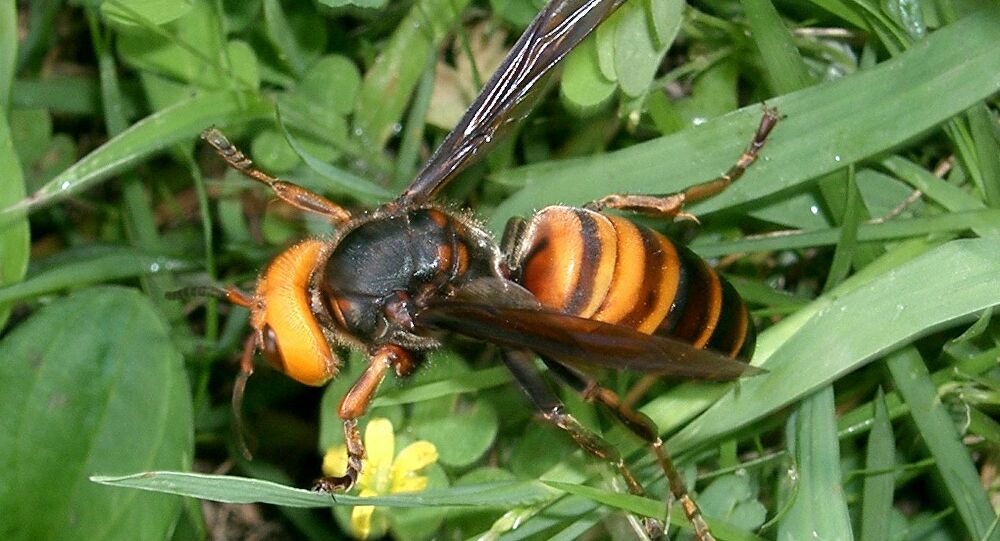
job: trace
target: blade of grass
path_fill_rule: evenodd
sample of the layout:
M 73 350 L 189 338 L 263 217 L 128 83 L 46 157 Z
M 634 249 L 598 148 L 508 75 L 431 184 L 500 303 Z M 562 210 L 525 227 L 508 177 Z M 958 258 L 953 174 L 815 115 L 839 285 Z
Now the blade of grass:
M 862 224 L 858 227 L 857 240 L 861 242 L 886 241 L 946 233 L 958 233 L 968 230 L 978 231 L 995 229 L 1000 221 L 1000 212 L 994 209 L 958 212 L 921 218 L 899 219 L 877 224 Z M 816 247 L 836 244 L 842 235 L 840 227 L 814 231 L 790 231 L 786 233 L 714 243 L 710 245 L 695 243 L 690 247 L 704 258 L 718 257 L 734 253 L 758 251 L 769 251 Z
M 987 372 L 995 367 L 997 358 L 1000 357 L 1000 347 L 986 351 L 968 359 L 963 360 L 953 367 L 949 366 L 934 373 L 931 377 L 933 384 L 938 387 L 953 379 L 956 373 L 966 376 L 976 376 Z M 839 430 L 841 438 L 855 437 L 868 431 L 872 428 L 875 416 L 875 405 L 872 401 L 843 414 L 838 421 Z M 909 413 L 909 405 L 902 400 L 897 392 L 893 392 L 886 395 L 884 400 L 890 419 L 895 420 L 901 416 Z
M 548 481 L 545 484 L 568 493 L 581 496 L 602 504 L 624 510 L 634 514 L 663 519 L 664 505 L 662 501 L 655 499 L 601 489 L 579 484 Z M 763 541 L 763 538 L 730 525 L 723 521 L 707 518 L 712 533 L 719 539 L 737 541 Z M 690 522 L 678 505 L 671 509 L 670 523 L 690 530 Z
M 255 93 L 210 92 L 198 94 L 191 98 L 145 118 L 78 161 L 28 197 L 0 210 L 0 225 L 34 210 L 49 205 L 81 191 L 92 187 L 109 178 L 126 170 L 152 155 L 164 151 L 177 142 L 193 138 L 206 128 L 213 125 L 225 125 L 272 117 L 273 109 L 269 101 Z
M 981 103 L 975 106 L 967 114 L 969 121 L 977 158 L 977 169 L 980 173 L 980 187 L 984 194 L 987 205 L 993 208 L 1000 208 L 1000 153 L 997 149 L 1000 144 L 1000 135 L 998 135 L 997 120 L 995 116 L 985 104 Z
M 155 255 L 130 248 L 113 248 L 106 250 L 97 250 L 81 258 L 55 265 L 48 269 L 33 274 L 23 281 L 0 288 L 0 303 L 16 301 L 60 290 L 89 284 L 109 282 L 122 279 L 165 272 L 172 272 L 197 268 L 196 263 L 160 255 Z
M 864 479 L 861 519 L 860 541 L 878 541 L 889 539 L 889 520 L 893 503 L 895 454 L 895 441 L 883 392 L 880 387 L 874 402 L 874 418 L 867 446 L 865 467 L 868 472 Z
M 16 2 L 7 2 L 0 6 L 0 208 L 13 204 L 25 197 L 26 189 L 22 167 L 13 143 L 9 120 L 11 88 L 16 72 L 18 44 L 18 18 Z M 0 286 L 17 283 L 24 277 L 29 259 L 30 239 L 29 223 L 26 217 L 20 217 L 8 224 L 0 223 Z M 0 329 L 2 329 L 10 313 L 11 306 L 0 302 Z
M 715 440 L 761 418 L 827 384 L 876 357 L 917 337 L 1000 303 L 1000 283 L 995 278 L 1000 271 L 1000 254 L 990 239 L 954 241 L 922 255 L 845 294 L 835 291 L 818 299 L 791 318 L 761 334 L 761 346 L 772 340 L 769 333 L 784 337 L 775 348 L 770 342 L 754 359 L 770 371 L 766 374 L 740 381 L 736 391 L 727 394 L 700 417 L 671 438 L 667 446 L 676 452 L 688 450 L 700 443 Z M 930 299 L 926 291 L 951 291 L 947 297 Z
M 1000 540 L 1000 532 L 994 529 L 991 535 L 987 536 L 993 525 L 996 515 L 980 483 L 976 469 L 954 425 L 938 399 L 936 388 L 930 378 L 922 357 L 914 347 L 908 347 L 890 356 L 888 360 L 888 366 L 894 382 L 903 400 L 910 405 L 910 412 L 924 442 L 928 448 L 950 497 L 950 505 L 955 507 L 971 538 Z
M 102 110 L 108 134 L 113 137 L 125 131 L 129 126 L 122 107 L 121 91 L 117 75 L 118 69 L 111 51 L 110 34 L 105 34 L 99 26 L 97 15 L 89 8 L 86 13 L 92 39 L 92 45 L 98 61 Z M 131 238 L 131 242 L 139 249 L 148 253 L 161 252 L 161 246 L 157 227 L 142 180 L 133 170 L 122 176 L 124 206 L 123 216 L 126 222 L 126 229 Z M 162 293 L 174 288 L 170 272 L 166 272 L 141 275 L 144 290 L 157 308 L 171 319 L 179 319 L 181 315 L 179 303 L 168 303 Z M 217 301 L 208 302 L 209 311 L 213 311 Z M 208 253 L 210 269 L 212 262 Z
M 827 386 L 804 400 L 788 420 L 786 432 L 786 439 L 797 469 L 797 484 L 793 493 L 794 501 L 779 524 L 778 539 L 826 539 L 849 540 L 853 538 L 843 487 L 841 481 L 839 442 L 836 432 L 834 394 L 832 386 Z
M 891 156 L 879 162 L 882 166 L 902 180 L 922 192 L 930 199 L 936 202 L 949 211 L 974 210 L 986 208 L 985 204 L 979 199 L 960 188 L 936 176 L 917 164 L 899 156 Z
M 418 84 L 402 135 L 399 152 L 396 162 L 396 169 L 393 178 L 392 188 L 393 192 L 402 191 L 413 177 L 419 164 L 417 162 L 427 117 L 435 82 L 435 73 L 436 55 L 432 54 L 428 56 L 426 69 Z
M 356 135 L 366 145 L 382 148 L 392 133 L 394 125 L 400 121 L 416 85 L 424 72 L 424 63 L 413 59 L 424 59 L 436 49 L 450 30 L 455 20 L 467 6 L 469 0 L 420 0 L 414 3 L 410 11 L 398 26 L 389 43 L 366 74 L 355 110 L 354 125 Z
M 849 275 L 858 245 L 857 241 L 859 224 L 862 214 L 862 204 L 859 191 L 855 182 L 854 167 L 850 166 L 846 175 L 846 200 L 843 205 L 844 211 L 841 220 L 840 234 L 824 287 L 824 291 L 830 291 Z
M 294 507 L 331 507 L 337 505 L 373 505 L 389 507 L 453 506 L 506 507 L 531 504 L 549 500 L 558 493 L 539 482 L 503 482 L 428 490 L 423 492 L 395 494 L 370 498 L 338 494 L 334 495 L 296 488 L 258 479 L 228 476 L 165 471 L 156 471 L 124 476 L 92 476 L 90 480 L 101 484 L 196 497 L 209 500 L 230 503 L 264 503 Z
M 751 31 L 752 38 L 756 45 L 765 68 L 765 74 L 769 81 L 769 85 L 775 94 L 786 94 L 812 85 L 815 81 L 809 72 L 798 50 L 790 33 L 770 0 L 741 0 Z

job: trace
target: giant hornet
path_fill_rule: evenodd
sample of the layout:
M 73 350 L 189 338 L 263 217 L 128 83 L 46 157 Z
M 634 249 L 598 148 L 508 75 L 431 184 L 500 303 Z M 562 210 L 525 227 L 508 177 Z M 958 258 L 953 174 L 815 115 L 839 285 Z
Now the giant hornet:
M 322 491 L 347 490 L 358 480 L 366 455 L 357 424 L 389 370 L 403 378 L 419 367 L 424 353 L 440 346 L 443 333 L 452 332 L 498 345 L 501 359 L 545 419 L 566 431 L 584 450 L 614 465 L 633 494 L 645 493 L 614 446 L 576 421 L 548 386 L 535 363 L 535 355 L 557 377 L 609 411 L 650 446 L 700 540 L 713 540 L 707 524 L 674 468 L 653 422 L 581 370 L 588 367 L 625 368 L 662 376 L 728 381 L 757 371 L 745 363 L 753 352 L 755 332 L 745 304 L 730 285 L 696 255 L 655 231 L 600 210 L 609 208 L 673 218 L 684 214 L 684 205 L 719 194 L 753 163 L 779 116 L 766 106 L 758 129 L 741 158 L 722 176 L 670 195 L 610 195 L 581 207 L 549 206 L 527 219 L 510 219 L 500 243 L 467 214 L 433 202 L 436 194 L 498 138 L 500 132 L 528 108 L 529 100 L 555 65 L 625 0 L 553 0 L 538 14 L 452 132 L 397 199 L 356 215 L 322 196 L 261 172 L 215 128 L 202 135 L 234 169 L 269 186 L 277 197 L 299 209 L 321 215 L 333 223 L 333 236 L 302 241 L 277 256 L 260 275 L 252 296 L 233 288 L 206 291 L 250 310 L 253 331 L 244 345 L 241 376 L 234 390 L 234 405 L 238 405 L 257 349 L 272 366 L 303 384 L 320 386 L 336 376 L 341 364 L 335 348 L 345 346 L 367 353 L 369 365 L 338 404 L 349 455 L 345 476 L 320 478 L 315 487 Z M 659 522 L 647 521 L 648 531 L 662 531 Z

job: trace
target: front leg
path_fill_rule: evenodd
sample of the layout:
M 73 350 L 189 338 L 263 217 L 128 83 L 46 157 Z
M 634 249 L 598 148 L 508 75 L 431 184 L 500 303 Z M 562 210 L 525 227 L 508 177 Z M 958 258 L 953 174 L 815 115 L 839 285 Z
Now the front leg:
M 319 479 L 313 484 L 313 489 L 321 492 L 346 491 L 353 487 L 361 473 L 366 455 L 364 445 L 357 426 L 357 420 L 364 414 L 375 395 L 389 368 L 393 367 L 399 372 L 405 372 L 401 368 L 411 367 L 414 362 L 412 353 L 396 345 L 388 344 L 379 347 L 371 356 L 368 367 L 341 400 L 338 409 L 338 415 L 343 421 L 345 440 L 348 455 L 347 468 L 343 476 L 326 476 Z

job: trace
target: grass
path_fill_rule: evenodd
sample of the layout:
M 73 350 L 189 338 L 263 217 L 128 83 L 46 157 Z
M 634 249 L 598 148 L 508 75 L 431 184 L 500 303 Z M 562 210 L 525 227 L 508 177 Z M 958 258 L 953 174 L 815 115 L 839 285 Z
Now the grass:
M 826 0 L 773 4 L 765 0 L 629 2 L 570 57 L 552 92 L 481 162 L 448 187 L 445 199 L 472 209 L 496 233 L 508 219 L 554 203 L 580 204 L 613 191 L 663 194 L 714 177 L 736 160 L 758 123 L 764 101 L 784 114 L 755 165 L 724 194 L 689 209 L 701 219 L 691 248 L 717 265 L 749 302 L 760 331 L 754 362 L 769 372 L 729 385 L 658 381 L 640 405 L 656 421 L 719 539 L 998 539 L 1000 332 L 992 310 L 1000 304 L 1000 49 L 1000 13 L 991 2 Z M 264 169 L 354 208 L 371 207 L 401 190 L 538 7 L 531 1 L 489 2 L 142 2 L 109 0 L 99 4 L 9 3 L 0 9 L 0 359 L 0 505 L 5 539 L 246 536 L 330 539 L 349 529 L 357 493 L 331 498 L 303 490 L 319 473 L 323 451 L 343 441 L 335 406 L 365 363 L 356 353 L 325 391 L 300 387 L 262 364 L 250 381 L 244 409 L 255 459 L 247 463 L 236 451 L 229 401 L 248 314 L 212 300 L 167 301 L 164 292 L 191 285 L 238 285 L 246 289 L 277 252 L 300 237 L 328 235 L 329 225 L 275 203 L 264 188 L 227 171 L 196 137 L 207 126 L 218 125 Z M 619 480 L 555 429 L 542 425 L 487 349 L 458 341 L 405 381 L 385 384 L 369 415 L 392 420 L 398 449 L 415 440 L 430 440 L 439 450 L 424 493 L 379 495 L 373 530 L 400 539 L 629 539 L 637 536 L 628 515 L 661 515 L 666 486 L 639 442 L 569 391 L 563 395 L 573 413 L 626 452 L 651 496 L 622 495 Z M 625 393 L 639 376 L 623 373 L 601 379 L 612 389 Z M 687 539 L 686 521 L 675 507 L 670 519 Z M 261 510 L 226 520 L 240 504 Z M 676 237 L 691 237 L 691 227 L 671 226 Z

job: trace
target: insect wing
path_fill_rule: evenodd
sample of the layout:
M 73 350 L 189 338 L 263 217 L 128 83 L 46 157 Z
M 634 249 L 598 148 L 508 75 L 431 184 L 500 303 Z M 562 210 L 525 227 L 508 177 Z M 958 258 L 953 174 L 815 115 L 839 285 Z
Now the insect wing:
M 530 109 L 538 90 L 559 62 L 563 58 L 618 7 L 625 0 L 553 0 L 539 14 L 518 40 L 501 65 L 485 85 L 474 102 L 418 174 L 414 181 L 404 190 L 398 201 L 402 206 L 424 203 L 432 197 L 461 171 L 498 141 L 505 129 L 520 120 Z
M 546 310 L 500 306 L 459 300 L 442 302 L 431 306 L 418 315 L 417 324 L 461 334 L 511 348 L 526 348 L 567 365 L 619 369 L 629 369 L 666 376 L 708 380 L 730 380 L 763 372 L 758 369 L 710 350 L 700 349 L 680 340 L 664 336 L 648 335 L 627 327 Z

